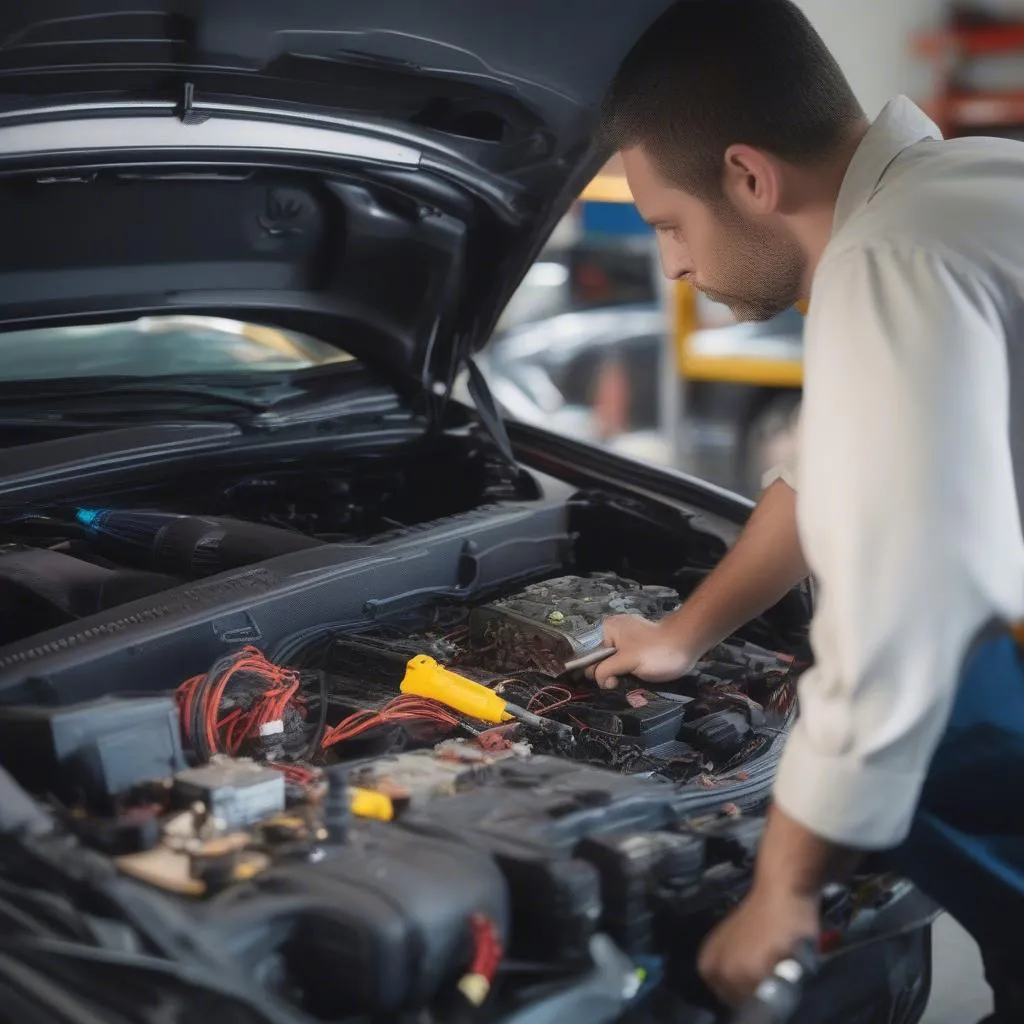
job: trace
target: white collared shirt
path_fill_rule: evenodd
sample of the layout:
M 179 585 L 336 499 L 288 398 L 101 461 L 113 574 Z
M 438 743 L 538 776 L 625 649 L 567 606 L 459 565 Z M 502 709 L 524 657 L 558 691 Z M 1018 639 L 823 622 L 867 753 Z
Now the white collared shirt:
M 900 98 L 887 105 L 856 151 L 838 197 L 833 234 L 814 278 L 805 337 L 805 379 L 797 462 L 783 475 L 798 490 L 797 511 L 802 547 L 817 584 L 817 606 L 812 628 L 815 663 L 800 682 L 800 715 L 783 756 L 774 796 L 786 813 L 825 839 L 864 850 L 895 846 L 907 833 L 930 760 L 947 722 L 962 661 L 979 629 L 994 617 L 1024 617 L 1024 546 L 1020 517 L 1024 493 L 1024 143 L 992 138 L 942 141 L 936 126 L 908 100 Z

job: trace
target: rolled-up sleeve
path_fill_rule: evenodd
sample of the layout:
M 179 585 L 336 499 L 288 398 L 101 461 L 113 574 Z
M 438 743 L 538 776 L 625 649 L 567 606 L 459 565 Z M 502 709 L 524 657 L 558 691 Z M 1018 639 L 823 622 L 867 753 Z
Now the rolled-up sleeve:
M 959 258 L 892 243 L 833 256 L 819 271 L 807 325 L 805 386 L 799 444 L 800 483 L 797 510 L 802 546 L 818 588 L 812 635 L 815 663 L 800 682 L 800 713 L 781 762 L 774 798 L 787 814 L 826 840 L 863 850 L 896 846 L 907 834 L 930 760 L 948 720 L 963 656 L 980 627 L 993 615 L 1019 615 L 1024 584 L 1024 561 L 1009 439 L 1009 384 L 999 298 Z
M 766 489 L 776 482 L 781 480 L 794 490 L 798 490 L 798 474 L 799 462 L 798 453 L 795 448 L 781 461 L 773 466 L 762 476 L 761 483 L 762 489 Z

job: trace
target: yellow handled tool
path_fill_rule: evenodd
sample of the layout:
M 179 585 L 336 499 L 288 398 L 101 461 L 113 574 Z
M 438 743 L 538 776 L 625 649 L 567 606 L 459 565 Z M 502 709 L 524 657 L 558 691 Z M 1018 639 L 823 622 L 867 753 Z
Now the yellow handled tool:
M 506 701 L 484 685 L 449 670 L 427 655 L 419 655 L 408 662 L 406 672 L 400 688 L 403 694 L 411 694 L 435 700 L 472 718 L 495 724 L 499 724 L 516 719 L 531 727 L 569 739 L 572 735 L 572 728 L 566 724 L 542 717 Z
M 496 724 L 512 720 L 514 716 L 509 712 L 507 702 L 485 686 L 443 667 L 434 659 L 426 655 L 419 655 L 408 662 L 406 672 L 400 687 L 402 694 L 411 694 L 435 700 L 468 716 L 483 721 Z

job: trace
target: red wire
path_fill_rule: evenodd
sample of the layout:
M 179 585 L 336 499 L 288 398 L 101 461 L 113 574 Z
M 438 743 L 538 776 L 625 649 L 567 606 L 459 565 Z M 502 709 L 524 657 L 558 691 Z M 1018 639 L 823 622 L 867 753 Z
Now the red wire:
M 285 777 L 287 781 L 300 786 L 311 786 L 317 779 L 318 775 L 314 770 L 302 765 L 272 762 L 270 766 L 280 771 Z
M 472 915 L 470 922 L 473 933 L 474 956 L 469 973 L 482 975 L 488 982 L 492 982 L 502 958 L 503 951 L 497 928 L 493 921 L 485 915 L 479 913 Z
M 417 721 L 426 721 L 453 728 L 459 725 L 460 719 L 445 705 L 432 699 L 401 694 L 375 711 L 367 710 L 356 712 L 325 732 L 322 743 L 325 748 L 340 742 L 353 739 L 369 730 L 387 724 Z
M 531 698 L 527 706 L 527 710 L 543 715 L 565 706 L 574 701 L 574 693 L 562 686 L 550 686 L 538 690 Z M 539 706 L 539 702 L 543 699 L 543 704 Z
M 195 700 L 201 699 L 200 724 L 209 750 L 238 755 L 249 739 L 259 736 L 261 727 L 284 718 L 293 701 L 299 713 L 304 713 L 299 695 L 300 679 L 297 673 L 268 661 L 257 648 L 247 647 L 239 651 L 225 670 L 197 698 L 197 694 L 207 681 L 208 675 L 195 676 L 185 681 L 177 691 L 183 727 L 187 740 L 192 741 L 191 729 Z M 265 682 L 265 690 L 257 696 L 248 712 L 236 707 L 222 718 L 217 717 L 229 685 L 239 672 L 251 673 Z

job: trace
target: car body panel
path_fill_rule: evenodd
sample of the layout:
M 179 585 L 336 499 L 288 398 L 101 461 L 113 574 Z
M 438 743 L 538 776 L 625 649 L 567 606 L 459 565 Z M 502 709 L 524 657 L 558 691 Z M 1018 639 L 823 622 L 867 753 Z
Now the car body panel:
M 592 144 L 598 106 L 614 70 L 630 45 L 668 5 L 668 0 L 604 5 L 600 14 L 581 2 L 552 7 L 535 2 L 493 10 L 485 20 L 468 0 L 421 5 L 405 0 L 337 5 L 318 0 L 282 5 L 265 0 L 247 5 L 244 20 L 229 0 L 200 4 L 170 2 L 143 12 L 101 2 L 68 7 L 53 0 L 27 8 L 11 7 L 0 14 L 0 170 L 80 176 L 85 195 L 90 166 L 216 162 L 234 167 L 316 161 L 333 174 L 358 166 L 420 204 L 420 221 L 439 205 L 436 178 L 446 182 L 439 195 L 462 231 L 435 232 L 431 241 L 451 263 L 446 279 L 409 297 L 425 308 L 413 330 L 386 324 L 386 309 L 375 309 L 386 337 L 351 342 L 354 351 L 410 381 L 447 381 L 452 360 L 484 344 L 500 311 L 551 229 L 602 161 Z M 258 306 L 272 325 L 303 328 L 302 315 L 316 313 L 319 321 L 345 321 L 345 279 L 324 289 L 323 270 L 314 285 L 274 291 L 261 281 L 265 294 Z M 0 325 L 69 315 L 60 286 L 36 299 L 18 298 L 19 278 L 0 275 Z M 183 313 L 231 305 L 230 296 L 207 294 L 168 273 L 166 287 Z M 95 309 L 96 315 L 112 319 L 134 310 L 161 313 L 168 302 L 140 287 Z M 336 241 L 354 244 L 333 213 L 321 226 Z M 57 227 L 38 220 L 24 229 L 47 234 Z M 240 277 L 236 291 L 258 288 L 257 278 Z M 460 204 L 450 193 L 454 186 L 475 199 Z M 111 208 L 106 215 L 112 224 L 130 213 Z M 446 345 L 434 340 L 443 325 Z

